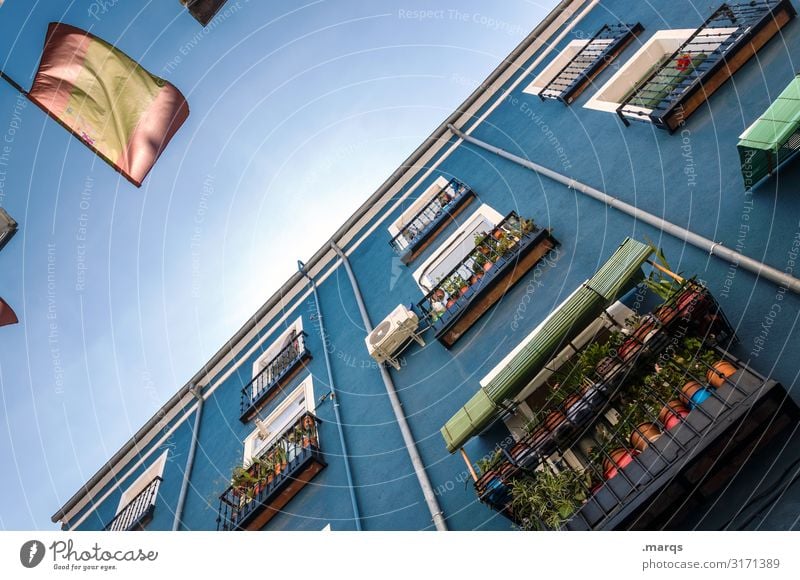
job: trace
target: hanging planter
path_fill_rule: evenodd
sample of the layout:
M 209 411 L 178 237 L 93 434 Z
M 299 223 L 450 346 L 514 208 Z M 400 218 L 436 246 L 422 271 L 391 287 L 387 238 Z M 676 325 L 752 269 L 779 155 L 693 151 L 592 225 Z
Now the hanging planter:
M 712 368 L 707 371 L 706 377 L 710 384 L 715 388 L 720 388 L 725 384 L 726 379 L 733 375 L 738 369 L 736 366 L 729 362 L 724 360 L 720 360 L 712 365 Z
M 642 453 L 647 447 L 651 443 L 658 439 L 662 434 L 660 429 L 655 423 L 649 422 L 640 424 L 630 435 L 629 440 L 632 447 Z
M 684 418 L 690 413 L 689 409 L 685 407 L 681 401 L 676 399 L 671 401 L 664 407 L 661 410 L 658 417 L 659 422 L 664 426 L 665 430 L 669 430 L 681 423 Z
M 565 424 L 567 419 L 565 414 L 559 410 L 552 410 L 548 415 L 544 422 L 544 426 L 548 431 L 553 432 L 560 428 L 561 426 Z

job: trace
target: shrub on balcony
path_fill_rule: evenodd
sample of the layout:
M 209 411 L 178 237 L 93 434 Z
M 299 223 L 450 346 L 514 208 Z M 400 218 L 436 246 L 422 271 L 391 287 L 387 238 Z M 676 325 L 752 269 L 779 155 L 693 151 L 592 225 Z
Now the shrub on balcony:
M 522 529 L 529 530 L 557 529 L 572 516 L 588 497 L 587 490 L 590 480 L 587 473 L 566 469 L 557 473 L 545 469 L 536 472 L 533 477 L 516 479 L 511 483 L 512 509 Z

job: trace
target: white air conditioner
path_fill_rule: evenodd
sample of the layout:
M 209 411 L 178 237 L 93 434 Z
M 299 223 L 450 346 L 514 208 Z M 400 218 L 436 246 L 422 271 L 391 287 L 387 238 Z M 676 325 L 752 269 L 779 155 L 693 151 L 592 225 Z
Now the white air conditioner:
M 416 334 L 419 324 L 418 316 L 404 305 L 399 305 L 367 336 L 365 340 L 370 356 L 380 364 L 387 362 L 398 370 L 400 366 L 395 357 L 403 347 L 412 339 L 416 340 L 419 344 L 424 346 L 424 341 Z

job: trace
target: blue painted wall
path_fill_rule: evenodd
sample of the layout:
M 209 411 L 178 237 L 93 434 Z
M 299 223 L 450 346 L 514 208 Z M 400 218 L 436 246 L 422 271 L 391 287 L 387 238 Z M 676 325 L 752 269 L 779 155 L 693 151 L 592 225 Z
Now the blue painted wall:
M 438 429 L 478 389 L 478 381 L 580 283 L 593 274 L 625 236 L 649 239 L 663 247 L 674 270 L 705 279 L 737 329 L 741 342 L 734 353 L 791 388 L 799 371 L 794 354 L 800 350 L 800 297 L 788 294 L 778 302 L 776 287 L 688 246 L 514 164 L 463 144 L 427 179 L 428 184 L 440 175 L 462 179 L 481 196 L 460 218 L 487 202 L 502 214 L 514 210 L 553 230 L 561 245 L 551 262 L 523 279 L 449 351 L 428 337 L 428 346 L 406 352 L 402 371 L 390 370 L 423 459 L 451 529 L 511 529 L 509 522 L 477 502 L 460 456 L 447 454 Z M 793 164 L 745 197 L 736 149 L 738 136 L 794 76 L 790 55 L 800 55 L 800 19 L 794 20 L 687 121 L 683 132 L 671 134 L 642 123 L 625 127 L 615 115 L 582 108 L 595 89 L 589 88 L 569 107 L 522 93 L 534 73 L 475 131 L 475 136 L 564 173 L 708 237 L 725 243 L 781 269 L 786 267 L 792 238 L 800 231 L 800 212 L 796 201 L 800 162 Z M 330 341 L 328 345 L 365 530 L 419 530 L 433 527 L 379 374 L 364 345 L 365 332 L 344 270 L 339 268 L 318 288 Z M 200 440 L 184 517 L 185 529 L 215 529 L 219 494 L 227 487 L 232 468 L 242 461 L 242 441 L 254 428 L 239 421 L 239 389 L 248 382 L 255 353 L 206 400 Z M 267 525 L 267 529 L 353 529 L 351 509 L 330 398 L 316 407 L 322 422 L 320 438 L 328 466 Z M 391 253 L 387 228 L 411 199 L 387 218 L 350 257 L 373 323 L 377 323 L 399 303 L 415 303 L 423 297 L 410 274 L 436 247 L 436 242 L 407 268 Z M 557 48 L 618 18 L 644 24 L 645 32 L 617 59 L 623 63 L 659 28 L 695 28 L 717 7 L 718 2 L 661 1 L 648 3 L 612 0 L 601 3 Z M 151 529 L 170 529 L 192 425 L 189 419 L 165 443 L 171 450 Z M 289 323 L 302 314 L 312 360 L 286 387 L 287 393 L 311 373 L 317 399 L 329 391 L 313 299 L 309 296 L 288 318 Z M 737 478 L 731 497 L 747 497 L 765 472 L 768 486 L 794 458 L 786 451 Z M 80 529 L 97 529 L 112 519 L 119 497 L 119 489 L 95 509 Z M 485 454 L 508 433 L 501 426 L 465 446 L 473 460 Z M 786 494 L 767 525 L 778 529 L 791 526 L 795 495 Z M 770 326 L 764 351 L 753 351 L 764 320 L 777 303 L 782 310 Z M 551 128 L 568 155 L 569 168 L 564 167 L 541 125 Z M 597 88 L 617 70 L 612 65 L 594 80 Z M 441 242 L 458 226 L 453 223 L 436 238 Z M 546 66 L 555 52 L 536 69 Z

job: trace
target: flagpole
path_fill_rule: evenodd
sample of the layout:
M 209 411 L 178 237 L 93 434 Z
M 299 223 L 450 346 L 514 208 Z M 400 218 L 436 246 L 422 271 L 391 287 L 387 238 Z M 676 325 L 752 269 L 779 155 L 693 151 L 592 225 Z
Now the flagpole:
M 15 81 L 4 72 L 0 69 L 0 77 L 11 85 L 15 89 L 25 96 L 28 96 L 28 92 L 18 83 Z

